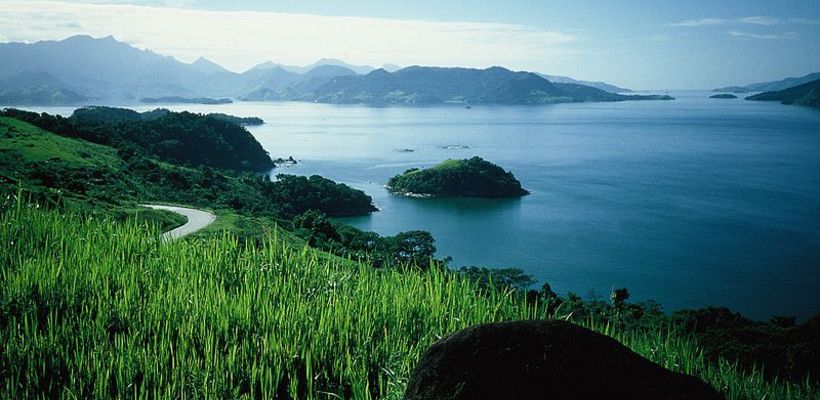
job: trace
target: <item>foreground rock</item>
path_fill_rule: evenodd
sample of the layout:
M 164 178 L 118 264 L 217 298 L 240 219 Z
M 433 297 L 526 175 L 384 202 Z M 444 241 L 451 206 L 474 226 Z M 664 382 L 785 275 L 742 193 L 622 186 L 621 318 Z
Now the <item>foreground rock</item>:
M 563 321 L 519 321 L 478 325 L 452 334 L 433 344 L 422 356 L 411 376 L 405 394 L 406 400 L 495 399 L 706 399 L 723 399 L 721 395 L 700 379 L 670 371 L 640 356 L 611 338 Z

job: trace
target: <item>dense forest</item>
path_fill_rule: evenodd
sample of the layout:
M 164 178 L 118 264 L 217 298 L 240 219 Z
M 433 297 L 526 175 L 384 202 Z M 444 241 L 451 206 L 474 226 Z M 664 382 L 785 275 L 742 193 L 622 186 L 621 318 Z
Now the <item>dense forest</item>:
M 4 139 L 0 151 L 0 174 L 7 185 L 25 184 L 35 188 L 59 192 L 62 197 L 84 201 L 117 204 L 125 202 L 158 201 L 187 204 L 211 208 L 224 208 L 249 214 L 260 214 L 286 219 L 314 208 L 333 216 L 366 214 L 375 210 L 371 198 L 359 190 L 316 176 L 310 178 L 281 175 L 273 182 L 267 175 L 218 169 L 206 166 L 188 167 L 161 162 L 129 147 L 114 148 L 77 139 L 56 135 L 15 119 L 0 116 L 0 125 Z M 63 122 L 68 120 L 44 115 L 43 120 Z M 202 148 L 202 153 L 214 150 Z
M 391 178 L 386 186 L 391 192 L 401 195 L 444 196 L 506 197 L 522 196 L 528 193 L 512 173 L 479 157 L 474 157 L 469 159 L 459 160 L 448 160 L 429 168 L 423 169 L 413 168 Z
M 266 171 L 274 167 L 273 162 L 268 154 L 246 129 L 223 118 L 184 112 L 167 112 L 156 110 L 145 116 L 130 110 L 102 107 L 81 109 L 77 115 L 67 118 L 12 109 L 4 109 L 0 115 L 21 120 L 62 136 L 82 139 L 94 143 L 111 146 L 121 151 L 148 156 L 176 164 L 194 166 L 204 166 L 241 171 Z

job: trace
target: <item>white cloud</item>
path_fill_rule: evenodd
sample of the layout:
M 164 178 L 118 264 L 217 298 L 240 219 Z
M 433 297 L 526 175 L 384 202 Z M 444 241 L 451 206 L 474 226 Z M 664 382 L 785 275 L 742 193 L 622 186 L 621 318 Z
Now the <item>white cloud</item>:
M 727 20 L 719 18 L 702 18 L 700 19 L 694 19 L 686 20 L 679 22 L 667 24 L 670 26 L 681 27 L 690 27 L 711 26 L 725 24 Z
M 577 39 L 575 35 L 520 25 L 507 24 L 460 22 L 438 22 L 359 17 L 343 17 L 251 11 L 212 11 L 119 4 L 100 4 L 10 0 L 0 2 L 0 34 L 10 40 L 30 42 L 47 39 L 61 39 L 74 34 L 89 34 L 96 37 L 112 35 L 116 38 L 141 48 L 148 48 L 189 62 L 203 55 L 233 70 L 243 70 L 264 60 L 306 65 L 322 57 L 338 58 L 349 62 L 376 65 L 391 63 L 402 65 L 423 64 L 476 66 L 505 65 L 522 69 L 546 69 L 579 53 L 577 49 L 570 47 Z
M 798 35 L 796 32 L 788 32 L 772 34 L 762 34 L 740 31 L 732 30 L 727 33 L 732 36 L 743 38 L 759 39 L 770 40 L 780 40 L 797 39 Z
M 753 16 L 740 18 L 737 20 L 742 23 L 748 24 L 759 25 L 773 25 L 781 23 L 779 19 L 767 16 Z
M 788 21 L 796 24 L 811 25 L 820 25 L 820 20 L 814 19 L 794 18 L 792 18 Z
M 712 26 L 734 24 L 739 24 L 762 25 L 766 26 L 780 24 L 782 21 L 776 18 L 768 16 L 749 16 L 747 17 L 733 18 L 729 19 L 723 18 L 709 18 L 691 19 L 669 24 L 667 26 L 680 27 L 693 27 Z

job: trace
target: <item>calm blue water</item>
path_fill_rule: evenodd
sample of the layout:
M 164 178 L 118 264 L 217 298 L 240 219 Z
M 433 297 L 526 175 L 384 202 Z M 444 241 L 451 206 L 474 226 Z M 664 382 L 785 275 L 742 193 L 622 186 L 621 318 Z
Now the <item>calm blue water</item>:
M 360 228 L 388 235 L 420 228 L 434 233 L 440 256 L 452 256 L 456 265 L 517 267 L 552 285 L 555 291 L 606 297 L 613 287 L 627 287 L 635 300 L 656 299 L 668 310 L 721 304 L 760 320 L 775 315 L 810 316 L 820 311 L 820 111 L 774 103 L 708 99 L 707 92 L 674 93 L 676 101 L 565 104 L 549 106 L 393 107 L 338 106 L 303 103 L 238 103 L 220 106 L 179 105 L 169 108 L 262 117 L 268 124 L 249 129 L 273 156 L 294 156 L 301 164 L 276 170 L 280 173 L 318 174 L 349 184 L 370 194 L 381 211 L 370 216 L 343 219 Z M 512 171 L 532 194 L 521 199 L 503 200 L 465 199 L 410 199 L 391 196 L 382 187 L 389 177 L 408 168 L 429 166 L 448 158 L 464 158 L 479 155 Z M 457 150 L 446 146 L 470 146 Z

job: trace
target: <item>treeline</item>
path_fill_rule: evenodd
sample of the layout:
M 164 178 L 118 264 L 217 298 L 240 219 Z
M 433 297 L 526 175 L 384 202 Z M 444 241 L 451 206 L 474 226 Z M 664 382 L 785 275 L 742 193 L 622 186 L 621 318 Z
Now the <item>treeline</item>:
M 273 168 L 274 164 L 269 155 L 246 129 L 221 117 L 214 117 L 186 112 L 167 112 L 156 110 L 145 116 L 132 110 L 103 107 L 80 109 L 78 114 L 68 118 L 13 109 L 5 109 L 0 114 L 30 123 L 45 130 L 67 137 L 77 138 L 158 159 L 179 165 L 204 166 L 241 171 L 264 171 Z
M 129 109 L 104 106 L 86 106 L 75 110 L 72 114 L 71 118 L 85 123 L 94 122 L 99 123 L 114 124 L 122 122 L 147 121 L 158 119 L 173 112 L 165 108 L 159 108 L 149 111 L 139 112 Z M 240 117 L 222 113 L 210 113 L 205 116 L 244 126 L 249 125 L 261 125 L 265 123 L 261 118 L 255 117 Z
M 351 226 L 333 221 L 320 211 L 309 210 L 293 219 L 293 230 L 295 234 L 303 238 L 312 246 L 338 255 L 365 262 L 377 268 L 389 266 L 426 269 L 431 266 L 443 266 L 442 260 L 434 260 L 436 250 L 434 237 L 428 232 L 419 230 L 402 232 L 394 236 L 381 236 L 374 232 L 368 231 L 363 231 Z

